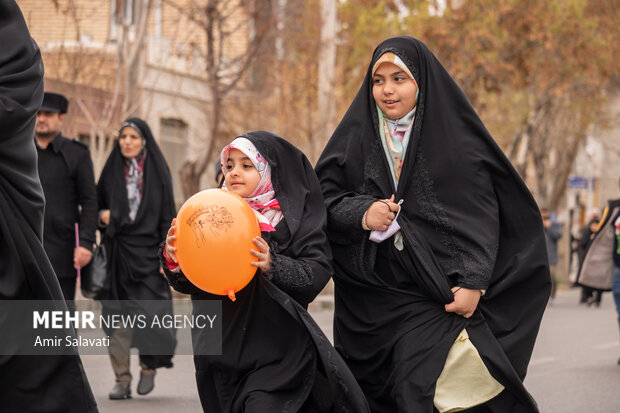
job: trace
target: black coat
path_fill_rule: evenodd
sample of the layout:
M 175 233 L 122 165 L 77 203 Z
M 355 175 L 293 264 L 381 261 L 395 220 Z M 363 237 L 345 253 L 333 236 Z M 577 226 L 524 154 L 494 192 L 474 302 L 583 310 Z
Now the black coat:
M 309 162 L 302 152 L 286 141 L 268 132 L 257 131 L 245 134 L 271 166 L 273 187 L 284 217 L 275 227 L 276 231 L 262 235 L 270 245 L 272 261 L 268 276 L 259 271 L 245 288 L 236 293 L 236 301 L 203 292 L 191 284 L 182 274 L 167 272 L 171 285 L 179 291 L 192 294 L 194 313 L 201 314 L 203 300 L 219 300 L 222 304 L 222 356 L 196 355 L 195 361 L 198 390 L 204 411 L 234 413 L 246 411 L 267 412 L 367 412 L 368 407 L 360 388 L 343 361 L 305 309 L 325 285 L 331 275 L 330 250 L 325 233 L 326 215 L 318 182 Z M 192 330 L 194 346 L 199 351 L 205 344 L 199 330 Z
M 38 47 L 31 38 L 21 13 L 14 0 L 0 1 L 0 42 L 2 49 L 0 56 L 0 261 L 2 268 L 0 279 L 0 300 L 54 300 L 58 310 L 67 310 L 56 276 L 43 248 L 42 242 L 44 207 L 44 197 L 37 171 L 37 155 L 34 142 L 35 116 L 43 98 L 43 67 Z M 53 412 L 74 413 L 97 412 L 97 408 L 78 354 L 62 356 L 20 356 L 0 355 L 0 411 L 5 412 Z M 4 320 L 0 316 L 0 331 L 5 331 Z M 11 339 L 6 335 L 3 340 Z
M 103 242 L 107 250 L 108 293 L 98 298 L 105 300 L 132 300 L 131 307 L 121 309 L 131 313 L 142 311 L 148 314 L 152 310 L 142 307 L 139 300 L 162 300 L 161 306 L 158 310 L 160 316 L 172 314 L 171 292 L 167 282 L 159 271 L 158 246 L 164 239 L 175 212 L 171 176 L 166 162 L 153 137 L 149 127 L 143 120 L 135 118 L 127 119 L 137 126 L 146 141 L 146 155 L 143 172 L 143 193 L 141 202 L 134 221 L 130 220 L 124 169 L 124 159 L 117 141 L 105 165 L 97 185 L 99 206 L 100 210 L 110 209 L 110 224 L 104 229 Z M 171 360 L 176 344 L 175 329 L 157 330 L 159 346 L 168 349 L 168 355 L 157 358 L 140 357 L 151 368 L 172 366 Z M 133 344 L 144 352 L 148 350 L 151 331 L 147 329 L 134 329 Z M 119 308 L 104 307 L 104 311 L 119 311 Z M 105 306 L 111 305 L 111 301 L 104 301 Z
M 432 412 L 436 380 L 445 365 L 446 355 L 459 332 L 465 328 L 491 374 L 508 389 L 488 404 L 495 412 L 536 411 L 536 405 L 522 385 L 542 315 L 549 295 L 550 281 L 541 216 L 531 194 L 487 131 L 461 90 L 425 45 L 417 39 L 402 36 L 386 40 L 376 48 L 361 88 L 327 145 L 316 166 L 328 212 L 328 233 L 334 254 L 336 304 L 334 325 L 335 343 L 364 390 L 374 411 Z M 376 104 L 372 95 L 372 66 L 386 50 L 398 55 L 410 70 L 419 86 L 419 100 L 399 182 L 395 189 L 380 137 Z M 398 220 L 404 240 L 404 251 L 397 251 L 392 237 L 380 244 L 372 242 L 361 224 L 364 213 L 375 200 L 389 198 L 393 193 L 396 200 L 404 200 Z M 456 285 L 473 289 L 488 289 L 470 320 L 444 310 L 444 305 L 453 301 L 451 287 Z
M 60 134 L 49 143 L 47 149 L 43 149 L 37 145 L 39 174 L 46 201 L 44 225 L 44 246 L 47 254 L 59 278 L 74 278 L 78 275 L 73 265 L 73 251 L 75 247 L 75 234 L 74 223 L 79 223 L 79 245 L 92 251 L 95 240 L 95 233 L 98 211 L 96 189 L 92 162 L 87 145 L 77 140 L 68 139 Z

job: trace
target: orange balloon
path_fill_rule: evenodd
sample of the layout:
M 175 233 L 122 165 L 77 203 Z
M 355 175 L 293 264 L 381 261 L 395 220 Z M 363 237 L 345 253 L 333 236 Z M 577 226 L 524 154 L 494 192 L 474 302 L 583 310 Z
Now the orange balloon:
M 250 253 L 250 249 L 257 249 L 252 239 L 261 235 L 256 217 L 250 206 L 238 194 L 222 189 L 209 189 L 200 192 L 189 198 L 179 210 L 176 221 L 176 255 L 180 268 L 192 284 L 203 290 L 213 294 L 226 295 L 235 302 L 235 293 L 245 287 L 253 277 L 257 269 L 250 263 L 259 260 Z

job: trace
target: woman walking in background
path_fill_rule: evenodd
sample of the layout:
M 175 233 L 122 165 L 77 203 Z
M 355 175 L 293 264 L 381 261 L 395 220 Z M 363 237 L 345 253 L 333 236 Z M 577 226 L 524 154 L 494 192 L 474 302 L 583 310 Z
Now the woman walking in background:
M 153 137 L 149 126 L 142 119 L 130 118 L 121 125 L 119 137 L 105 165 L 98 183 L 98 193 L 101 223 L 104 227 L 103 240 L 108 256 L 108 294 L 101 299 L 121 301 L 103 301 L 103 312 L 157 315 L 172 314 L 171 290 L 162 276 L 157 252 L 159 243 L 164 240 L 170 222 L 175 215 L 174 202 L 170 172 L 163 156 Z M 117 383 L 109 394 L 110 399 L 123 399 L 131 397 L 130 347 L 137 347 L 140 352 L 141 373 L 137 389 L 138 394 L 145 395 L 153 389 L 156 369 L 162 367 L 172 367 L 172 357 L 176 344 L 175 332 L 173 328 L 156 330 L 146 328 L 134 329 L 123 327 L 111 331 L 109 352 Z

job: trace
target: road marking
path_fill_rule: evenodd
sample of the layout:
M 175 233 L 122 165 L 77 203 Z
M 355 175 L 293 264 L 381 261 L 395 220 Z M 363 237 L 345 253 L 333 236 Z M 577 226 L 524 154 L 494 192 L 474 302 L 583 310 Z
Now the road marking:
M 610 348 L 614 348 L 618 346 L 618 343 L 616 342 L 609 342 L 611 343 L 606 343 L 597 345 L 593 347 L 593 349 L 600 350 L 605 350 Z
M 542 357 L 540 358 L 532 359 L 529 364 L 530 366 L 547 363 L 557 360 L 557 358 L 555 357 Z

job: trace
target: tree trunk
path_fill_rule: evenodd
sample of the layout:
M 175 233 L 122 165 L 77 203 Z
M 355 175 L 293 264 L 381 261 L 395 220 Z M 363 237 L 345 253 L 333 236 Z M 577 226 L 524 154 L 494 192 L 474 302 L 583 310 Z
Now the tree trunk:
M 334 108 L 335 108 L 334 101 L 336 46 L 336 20 L 337 0 L 322 0 L 321 21 L 321 41 L 318 70 L 318 124 L 314 138 L 311 144 L 311 161 L 316 162 L 325 143 L 329 138 L 333 130 Z
M 220 108 L 221 102 L 219 90 L 218 65 L 216 63 L 215 28 L 218 17 L 218 0 L 209 0 L 204 8 L 205 18 L 204 28 L 206 37 L 206 65 L 205 70 L 207 74 L 207 80 L 211 94 L 210 116 L 208 116 L 211 126 L 205 137 L 207 142 L 207 147 L 205 151 L 196 161 L 189 161 L 185 163 L 180 173 L 183 180 L 183 191 L 186 198 L 200 190 L 200 178 L 205 171 L 209 163 L 218 133 L 219 127 Z
M 143 46 L 153 2 L 153 0 L 137 0 L 137 7 L 135 7 L 134 25 L 132 29 L 135 34 L 132 42 L 128 41 L 129 28 L 126 22 L 124 25 L 123 35 L 124 45 L 123 56 L 124 64 L 124 98 L 122 108 L 123 113 L 128 116 L 139 114 L 140 100 L 138 96 L 140 76 L 143 68 Z
M 186 161 L 182 167 L 179 172 L 181 180 L 182 190 L 185 198 L 188 198 L 200 190 L 200 174 L 196 172 L 197 161 Z

